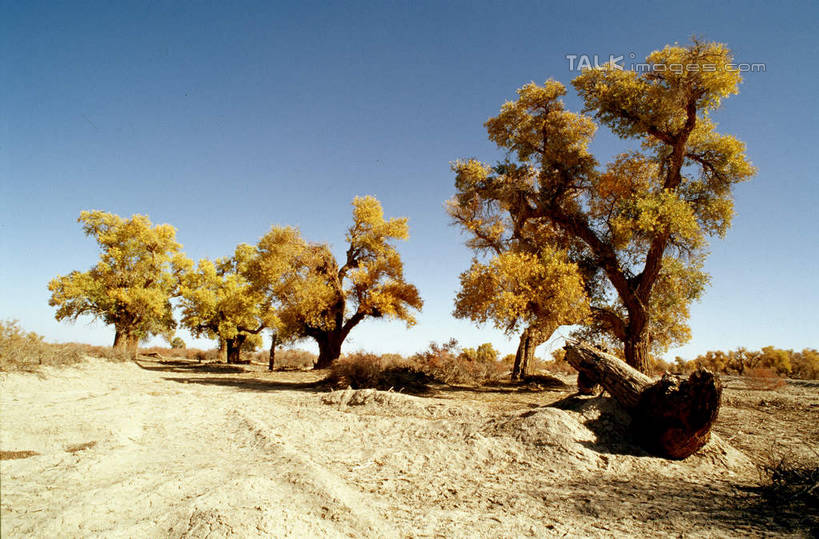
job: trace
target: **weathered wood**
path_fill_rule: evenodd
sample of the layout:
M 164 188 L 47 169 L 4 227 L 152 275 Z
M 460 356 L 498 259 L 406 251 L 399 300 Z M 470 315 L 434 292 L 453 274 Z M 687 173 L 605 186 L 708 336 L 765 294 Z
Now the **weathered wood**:
M 586 387 L 597 382 L 627 409 L 632 417 L 632 429 L 637 442 L 650 452 L 669 458 L 682 459 L 694 453 L 708 442 L 711 428 L 718 415 L 722 390 L 721 382 L 709 371 L 702 369 L 695 372 L 686 380 L 667 374 L 657 381 L 634 369 L 618 358 L 579 342 L 565 345 L 566 359 L 579 373 L 579 385 Z
M 584 344 L 568 344 L 565 348 L 567 361 L 584 376 L 586 380 L 599 383 L 622 404 L 630 409 L 635 407 L 639 402 L 640 394 L 652 383 L 652 379 L 631 367 L 617 357 L 601 351 Z

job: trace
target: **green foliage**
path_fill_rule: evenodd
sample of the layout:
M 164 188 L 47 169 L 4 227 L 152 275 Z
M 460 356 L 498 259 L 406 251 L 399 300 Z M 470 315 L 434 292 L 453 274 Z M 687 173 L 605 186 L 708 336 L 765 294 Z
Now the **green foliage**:
M 170 344 L 171 348 L 176 350 L 179 349 L 184 349 L 186 348 L 186 344 L 183 339 L 179 337 L 175 337 L 171 340 Z
M 183 273 L 180 280 L 182 323 L 196 337 L 203 335 L 226 342 L 229 362 L 239 362 L 241 352 L 252 352 L 261 345 L 262 339 L 260 333 L 265 328 L 276 326 L 278 319 L 269 299 L 264 290 L 255 283 L 250 268 L 254 252 L 253 248 L 245 244 L 239 244 L 233 257 L 218 259 L 214 262 L 206 259 L 200 260 L 197 266 Z

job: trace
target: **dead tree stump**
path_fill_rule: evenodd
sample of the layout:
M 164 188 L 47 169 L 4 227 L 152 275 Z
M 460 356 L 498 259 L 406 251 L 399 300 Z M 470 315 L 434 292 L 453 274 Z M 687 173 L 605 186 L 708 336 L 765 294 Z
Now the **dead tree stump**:
M 630 412 L 632 419 L 632 429 L 637 442 L 647 450 L 660 456 L 675 459 L 683 459 L 694 453 L 708 442 L 712 426 L 718 415 L 722 390 L 720 380 L 704 368 L 694 372 L 686 381 L 666 373 L 658 382 L 634 369 L 618 358 L 581 343 L 566 344 L 566 359 L 578 372 L 585 388 L 597 382 Z

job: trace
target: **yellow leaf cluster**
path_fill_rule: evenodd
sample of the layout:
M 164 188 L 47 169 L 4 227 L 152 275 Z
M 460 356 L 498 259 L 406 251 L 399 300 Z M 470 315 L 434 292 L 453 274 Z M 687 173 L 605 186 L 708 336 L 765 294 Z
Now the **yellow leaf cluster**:
M 101 249 L 99 262 L 87 272 L 75 271 L 66 276 L 58 276 L 50 281 L 48 287 L 51 292 L 49 304 L 57 307 L 56 318 L 73 320 L 82 315 L 88 315 L 116 326 L 118 331 L 139 338 L 152 334 L 169 334 L 175 326 L 170 300 L 176 290 L 178 272 L 186 267 L 186 259 L 180 252 L 181 246 L 175 239 L 175 229 L 169 225 L 152 225 L 147 216 L 135 215 L 128 219 L 106 212 L 96 210 L 82 212 L 78 220 L 88 236 L 94 237 Z
M 572 324 L 582 322 L 589 314 L 588 301 L 584 289 L 584 284 L 576 265 L 569 261 L 565 251 L 545 248 L 537 254 L 522 252 L 506 251 L 492 258 L 485 264 L 474 259 L 470 269 L 460 275 L 461 287 L 456 298 L 454 315 L 459 318 L 468 318 L 478 323 L 490 322 L 496 327 L 510 333 L 516 332 L 523 327 L 546 327 L 553 328 L 563 324 Z

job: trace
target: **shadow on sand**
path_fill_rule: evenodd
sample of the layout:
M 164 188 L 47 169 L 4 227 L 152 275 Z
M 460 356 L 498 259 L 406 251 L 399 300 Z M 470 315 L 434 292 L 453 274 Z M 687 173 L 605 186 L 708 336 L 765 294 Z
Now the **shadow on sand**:
M 184 384 L 192 384 L 209 385 L 235 388 L 242 391 L 247 391 L 264 392 L 282 390 L 293 390 L 304 391 L 314 393 L 325 392 L 330 389 L 329 385 L 323 380 L 308 382 L 287 382 L 254 378 L 230 377 L 166 377 L 165 379 L 171 381 Z
M 236 365 L 212 362 L 202 363 L 196 361 L 177 359 L 164 359 L 158 360 L 141 358 L 133 361 L 141 368 L 149 371 L 182 374 L 188 374 L 192 376 L 170 376 L 163 379 L 179 383 L 207 385 L 236 388 L 238 390 L 260 392 L 282 390 L 297 390 L 313 392 L 327 391 L 329 388 L 323 376 L 309 381 L 296 380 L 290 381 L 265 379 L 260 371 L 250 368 L 246 365 Z M 217 376 L 219 375 L 241 375 L 239 376 Z M 216 376 L 201 376 L 203 375 L 218 375 Z

